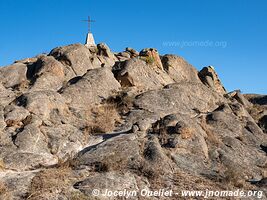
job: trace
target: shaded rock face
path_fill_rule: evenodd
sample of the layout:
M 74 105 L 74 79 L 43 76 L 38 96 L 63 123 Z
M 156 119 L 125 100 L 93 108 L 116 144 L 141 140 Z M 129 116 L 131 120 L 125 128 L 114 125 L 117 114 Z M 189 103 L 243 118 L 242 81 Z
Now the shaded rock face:
M 213 67 L 206 67 L 199 72 L 181 57 L 168 54 L 160 57 L 156 49 L 150 48 L 144 49 L 139 52 L 131 48 L 126 48 L 124 52 L 113 53 L 107 45 L 103 43 L 88 48 L 80 44 L 76 44 L 53 49 L 49 55 L 43 55 L 18 61 L 14 64 L 0 69 L 0 199 L 119 199 L 115 196 L 104 196 L 106 189 L 113 191 L 118 190 L 136 191 L 138 193 L 128 199 L 143 199 L 139 192 L 143 189 L 150 191 L 165 188 L 178 192 L 188 189 L 193 190 L 219 190 L 235 189 L 263 191 L 263 197 L 266 198 L 266 179 L 267 173 L 266 96 L 256 95 L 243 95 L 239 90 L 227 93 Z M 98 198 L 92 195 L 94 188 L 101 192 Z M 148 199 L 159 199 L 153 196 Z
M 219 93 L 224 94 L 227 92 L 221 83 L 220 79 L 219 79 L 217 74 L 212 66 L 207 66 L 209 67 L 204 67 L 199 73 L 199 77 L 204 84 L 215 90 Z
M 267 96 L 265 95 L 258 95 L 252 94 L 249 94 L 245 95 L 245 98 L 251 103 L 249 107 L 248 105 L 248 110 L 250 114 L 258 124 L 261 129 L 266 133 L 267 133 Z
M 259 126 L 262 128 L 265 133 L 267 133 L 267 115 L 265 115 L 261 118 L 260 118 L 259 122 Z
M 37 60 L 35 65 L 31 69 L 31 73 L 30 70 L 28 74 L 27 74 L 29 79 L 31 79 L 32 85 L 31 91 L 32 90 L 45 90 L 49 88 L 56 91 L 60 89 L 62 86 L 65 79 L 64 65 L 63 65 L 53 57 L 51 56 L 46 56 L 42 57 Z
M 101 43 L 97 45 L 97 51 L 98 59 L 100 60 L 102 68 L 104 66 L 112 67 L 115 64 L 116 58 L 115 56 L 111 51 L 108 46 L 104 43 Z

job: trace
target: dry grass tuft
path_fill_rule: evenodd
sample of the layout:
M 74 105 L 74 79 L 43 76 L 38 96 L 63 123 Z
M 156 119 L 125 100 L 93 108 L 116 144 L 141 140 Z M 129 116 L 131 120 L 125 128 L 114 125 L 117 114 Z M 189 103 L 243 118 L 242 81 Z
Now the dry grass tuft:
M 131 109 L 133 107 L 133 103 L 135 99 L 135 96 L 136 95 L 127 93 L 127 89 L 122 91 L 116 92 L 115 92 L 113 96 L 109 97 L 106 101 L 107 104 L 113 104 L 116 108 L 119 114 L 124 115 L 128 113 Z
M 4 171 L 2 170 L 6 169 L 4 161 L 1 159 L 0 160 L 0 171 Z
M 0 181 L 0 199 L 7 200 L 11 200 L 12 198 L 11 194 L 8 189 L 5 183 Z
M 116 127 L 116 125 L 120 123 L 121 122 L 121 118 L 117 111 L 116 106 L 113 104 L 105 104 L 97 107 L 92 110 L 92 114 L 94 115 L 94 118 L 92 122 L 88 127 L 90 133 L 94 134 L 95 133 L 104 133 L 113 131 Z
M 216 145 L 214 146 L 219 146 L 220 142 L 221 143 L 219 139 L 209 128 L 206 122 L 204 117 L 202 117 L 201 120 L 200 125 L 205 132 L 206 132 L 207 136 L 206 140 L 210 142 L 210 143 Z
M 145 64 L 149 64 L 152 65 L 155 61 L 155 59 L 151 56 L 141 56 L 140 59 L 145 61 L 147 63 Z
M 83 193 L 79 191 L 74 191 L 76 192 L 72 192 L 70 195 L 69 199 L 72 200 L 94 200 L 93 197 L 89 197 L 84 194 Z
M 56 193 L 60 193 L 66 191 L 72 184 L 72 173 L 71 168 L 62 165 L 61 167 L 55 168 L 47 169 L 40 172 L 32 179 L 31 185 L 29 189 L 29 195 L 27 199 L 34 200 L 40 199 L 43 194 L 49 193 L 51 194 Z
M 238 169 L 230 167 L 231 168 L 227 168 L 227 169 L 224 174 L 225 174 L 225 178 L 224 178 L 223 182 L 227 183 L 239 188 L 243 188 L 245 184 L 245 182 L 243 178 L 242 179 L 243 175 L 242 174 Z
M 183 127 L 185 128 L 181 128 L 179 131 L 180 135 L 181 135 L 182 139 L 189 139 L 193 137 L 193 129 L 189 127 Z

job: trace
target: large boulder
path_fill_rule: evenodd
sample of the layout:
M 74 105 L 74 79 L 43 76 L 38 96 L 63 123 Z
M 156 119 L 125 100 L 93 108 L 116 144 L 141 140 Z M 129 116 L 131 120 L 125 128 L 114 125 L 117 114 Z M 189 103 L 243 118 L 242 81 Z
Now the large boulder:
M 232 98 L 230 99 L 235 100 L 241 104 L 245 107 L 248 108 L 252 106 L 252 105 L 245 97 L 241 92 L 240 90 L 237 90 L 230 92 L 224 95 L 228 98 Z
M 97 43 L 97 47 L 98 51 L 97 54 L 100 56 L 104 56 L 110 58 L 114 58 L 114 54 L 110 51 L 110 48 L 106 45 L 108 44 L 102 43 L 98 44 Z
M 261 118 L 260 118 L 258 123 L 262 130 L 266 133 L 267 133 L 267 115 L 265 115 Z
M 39 58 L 35 64 L 31 69 L 31 72 L 28 73 L 28 75 L 32 81 L 32 85 L 31 89 L 32 91 L 43 90 L 53 90 L 57 91 L 58 90 L 62 87 L 65 77 L 64 69 L 65 67 L 58 61 L 53 57 L 51 56 L 44 56 Z
M 11 172 L 7 173 L 3 176 L 2 174 L 0 184 L 1 189 L 0 198 L 4 200 L 24 199 L 28 194 L 31 183 L 32 178 L 36 175 L 37 171 L 33 171 L 29 170 L 31 171 L 20 172 L 22 173 L 15 172 Z
M 25 64 L 19 63 L 15 63 L 15 64 L 5 67 L 4 67 L 0 69 L 0 73 L 1 83 L 7 88 L 11 88 L 19 85 L 28 80 L 27 79 L 26 73 L 27 75 L 27 67 Z
M 207 66 L 209 67 L 205 67 L 198 73 L 199 77 L 204 84 L 213 89 L 222 95 L 226 93 L 226 91 L 221 82 L 216 72 L 212 66 Z
M 46 134 L 47 145 L 49 148 L 49 152 L 54 155 L 60 160 L 64 161 L 72 157 L 76 154 L 81 150 L 82 150 L 87 143 L 86 136 L 79 128 L 77 128 L 70 124 L 61 124 L 55 127 L 53 126 L 42 126 L 41 125 L 40 130 L 45 136 Z
M 116 56 L 116 57 L 120 62 L 128 60 L 132 57 L 131 56 L 129 52 L 120 52 L 114 55 Z
M 246 94 L 245 96 L 251 103 L 259 105 L 267 105 L 267 95 L 263 95 L 251 94 Z
M 164 69 L 172 79 L 176 82 L 193 82 L 200 83 L 200 81 L 198 77 L 198 72 L 193 66 L 188 63 L 181 57 L 174 55 L 166 54 L 168 55 L 164 55 L 161 59 L 163 66 Z
M 66 98 L 68 103 L 72 109 L 77 110 L 87 110 L 91 108 L 95 104 L 100 103 L 103 99 L 107 98 L 114 92 L 119 90 L 120 86 L 118 82 L 114 77 L 110 69 L 106 68 L 100 68 L 94 69 L 88 71 L 85 75 L 81 77 L 77 77 L 77 80 L 71 81 L 67 87 L 62 90 L 62 96 Z
M 128 47 L 124 52 L 113 54 L 107 45 L 102 43 L 97 46 L 88 47 L 78 44 L 53 49 L 49 55 L 39 55 L 32 59 L 21 60 L 15 64 L 0 69 L 0 199 L 119 199 L 116 197 L 92 196 L 93 189 L 98 189 L 102 193 L 106 190 L 133 190 L 138 192 L 142 189 L 153 191 L 167 187 L 175 192 L 189 189 L 198 191 L 213 190 L 224 191 L 230 188 L 267 192 L 264 184 L 267 174 L 266 100 L 266 96 L 244 95 L 237 91 L 226 93 L 216 73 L 212 67 L 205 68 L 198 73 L 196 69 L 180 57 L 172 55 L 160 56 L 156 50 L 151 48 L 145 49 L 139 53 Z M 128 199 L 145 199 L 138 195 Z M 166 199 L 159 197 L 151 197 L 147 199 Z
M 2 85 L 4 84 L 0 83 L 0 101 L 2 106 L 8 105 L 9 103 L 13 101 L 16 97 L 15 93 L 11 90 L 13 89 L 7 89 Z
M 94 192 L 94 188 L 97 188 L 99 191 L 98 199 L 109 200 L 115 200 L 118 198 L 115 196 L 111 195 L 111 198 L 107 195 L 105 195 L 107 187 L 105 186 L 109 185 L 110 187 L 109 186 L 110 191 L 137 191 L 139 190 L 136 179 L 134 175 L 130 173 L 114 172 L 105 172 L 107 173 L 93 174 L 91 175 L 86 179 L 82 181 L 75 183 L 74 187 L 82 192 L 91 199 L 95 199 Z M 134 200 L 140 199 L 137 197 L 139 196 L 132 196 L 134 197 L 129 197 L 129 199 Z
M 77 168 L 81 166 L 86 166 L 94 169 L 98 167 L 103 169 L 101 170 L 113 170 L 115 171 L 131 167 L 134 162 L 140 162 L 139 147 L 138 141 L 134 134 L 123 135 L 122 135 L 108 139 L 101 143 L 94 145 L 97 147 L 92 146 L 84 149 L 80 152 L 74 163 Z M 102 169 L 95 169 L 98 170 Z
M 139 54 L 139 52 L 132 48 L 131 47 L 127 47 L 125 50 L 125 52 L 129 53 L 131 56 L 132 57 L 137 57 Z
M 99 43 L 101 44 L 97 44 L 97 57 L 100 61 L 102 66 L 104 66 L 109 67 L 114 65 L 116 60 L 117 60 L 115 56 L 111 51 L 109 47 L 104 43 Z
M 90 58 L 91 54 L 88 48 L 81 44 L 74 44 L 72 45 L 65 46 L 63 47 L 59 47 L 52 50 L 49 55 L 54 57 L 59 61 L 65 66 L 65 74 L 68 80 L 76 76 L 80 76 L 84 75 L 87 71 L 89 69 L 93 69 L 94 67 L 91 62 Z
M 120 62 L 128 60 L 131 58 L 133 58 L 139 56 L 139 52 L 138 52 L 132 48 L 128 47 L 124 50 L 126 51 L 120 52 L 116 54 L 115 55 Z
M 250 106 L 248 106 L 248 110 L 250 114 L 254 119 L 261 129 L 266 133 L 267 133 L 267 96 L 265 95 L 247 94 L 246 93 L 245 98 L 248 99 L 250 103 L 251 102 Z
M 151 112 L 156 113 L 161 116 L 167 115 L 175 112 L 179 112 L 184 114 L 188 114 L 193 116 L 196 114 L 195 110 L 198 110 L 200 112 L 207 112 L 216 109 L 223 100 L 217 93 L 209 89 L 202 84 L 184 83 L 177 83 L 166 86 L 164 89 L 158 90 L 154 90 L 146 92 L 138 96 L 137 97 L 134 103 L 138 108 L 146 110 Z
M 20 107 L 12 104 L 7 106 L 6 106 L 4 110 L 5 112 L 5 121 L 6 125 L 10 127 L 11 126 L 20 126 L 20 125 L 24 119 L 25 120 L 30 114 L 29 111 L 23 107 Z
M 148 64 L 153 64 L 153 66 L 155 66 L 161 70 L 163 70 L 163 68 L 159 54 L 157 50 L 158 49 L 152 48 L 145 48 L 140 51 L 139 56 L 143 58 Z
M 134 86 L 139 88 L 148 89 L 153 89 L 160 88 L 166 85 L 174 82 L 168 75 L 166 72 L 158 68 L 148 64 L 144 61 L 138 58 L 135 58 L 128 60 L 123 63 L 120 65 L 115 67 L 114 70 L 115 75 L 117 80 L 120 82 L 123 87 L 130 87 Z
M 35 115 L 40 119 L 44 121 L 50 120 L 50 116 L 54 109 L 55 110 L 56 110 L 59 116 L 61 116 L 61 120 L 65 118 L 63 117 L 68 115 L 68 107 L 66 104 L 66 100 L 58 93 L 54 91 L 50 91 L 48 90 L 46 91 L 36 91 L 28 93 L 26 93 L 22 95 L 16 99 L 16 103 L 18 106 L 22 106 L 26 108 L 30 113 Z

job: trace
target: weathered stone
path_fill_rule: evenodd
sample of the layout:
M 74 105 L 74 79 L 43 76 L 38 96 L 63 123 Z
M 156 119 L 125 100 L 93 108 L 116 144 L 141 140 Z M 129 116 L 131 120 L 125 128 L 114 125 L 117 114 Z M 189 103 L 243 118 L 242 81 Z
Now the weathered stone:
M 220 79 L 219 79 L 217 74 L 212 66 L 207 66 L 209 67 L 205 67 L 198 73 L 199 77 L 204 84 L 212 88 L 216 91 L 221 94 L 225 94 L 227 92 L 221 83 Z
M 2 106 L 8 105 L 11 102 L 16 98 L 15 94 L 12 90 L 8 89 L 5 88 L 2 84 L 1 82 L 0 84 L 0 101 Z
M 68 124 L 63 124 L 56 127 L 51 126 L 53 127 L 44 126 L 40 127 L 40 131 L 47 136 L 48 148 L 49 146 L 50 151 L 53 155 L 57 155 L 57 156 L 60 160 L 64 161 L 72 157 L 81 150 L 82 150 L 86 143 L 86 138 L 84 134 L 79 130 L 73 126 Z
M 128 135 L 123 135 L 111 138 L 99 144 L 94 148 L 94 146 L 85 148 L 79 155 L 76 159 L 75 162 L 77 169 L 80 166 L 87 166 L 93 169 L 97 168 L 100 165 L 106 168 L 102 170 L 114 170 L 116 171 L 122 169 L 126 169 L 132 165 L 136 162 L 141 159 L 139 152 L 138 142 L 135 135 L 131 134 L 126 134 Z
M 50 113 L 51 113 L 53 109 L 55 109 L 64 116 L 68 114 L 68 108 L 66 104 L 66 100 L 59 94 L 57 92 L 51 91 L 34 91 L 36 92 L 32 92 L 24 94 L 18 98 L 16 103 L 20 106 L 24 106 L 30 113 L 34 114 L 43 120 L 46 120 L 50 118 Z
M 15 87 L 16 86 L 27 80 L 26 74 L 27 72 L 27 67 L 25 64 L 19 63 L 15 63 L 15 64 L 5 67 L 4 67 L 0 69 L 0 73 L 1 83 L 7 88 Z
M 145 188 L 152 191 L 161 188 L 167 188 L 177 192 L 190 189 L 199 191 L 212 190 L 222 191 L 232 189 L 263 191 L 263 199 L 266 198 L 265 180 L 267 173 L 267 150 L 266 119 L 267 113 L 266 96 L 258 95 L 243 95 L 238 91 L 226 93 L 216 73 L 212 67 L 205 68 L 198 73 L 195 68 L 178 56 L 166 55 L 160 58 L 156 49 L 144 49 L 139 53 L 130 48 L 118 54 L 111 52 L 108 46 L 104 44 L 88 47 L 78 44 L 53 49 L 49 56 L 43 55 L 20 61 L 15 64 L 0 69 L 0 198 L 5 199 L 90 199 L 119 199 L 116 197 L 92 196 L 93 189 L 99 189 L 101 193 L 107 190 L 134 190 L 138 192 Z M 145 199 L 138 195 L 127 199 Z M 163 198 L 149 197 L 154 200 Z
M 125 49 L 125 51 L 130 53 L 131 55 L 131 57 L 135 57 L 139 55 L 139 52 L 132 48 L 128 47 Z
M 176 82 L 193 82 L 200 83 L 200 81 L 198 77 L 198 73 L 196 69 L 191 65 L 184 60 L 184 59 L 180 57 L 175 55 L 171 55 L 167 54 L 168 55 L 164 55 L 161 59 L 163 66 L 164 69 L 172 79 Z
M 163 67 L 157 50 L 153 48 L 146 48 L 142 50 L 141 50 L 139 54 L 141 57 L 145 57 L 144 58 L 148 64 L 152 64 L 154 65 L 161 70 L 163 70 Z
M 101 43 L 97 45 L 98 50 L 98 54 L 99 56 L 103 56 L 111 58 L 115 57 L 114 56 L 112 52 L 111 52 L 108 46 L 104 43 Z
M 218 96 L 218 94 L 210 90 L 201 84 L 196 84 L 180 83 L 178 84 L 173 84 L 161 90 L 155 90 L 146 92 L 138 96 L 134 103 L 138 108 L 147 110 L 151 112 L 157 113 L 158 115 L 163 116 L 177 112 L 180 112 L 184 114 L 194 115 L 194 109 L 198 108 L 197 109 L 203 112 L 207 112 L 207 111 L 215 109 L 220 101 L 224 100 Z
M 36 169 L 40 167 L 40 166 L 47 167 L 56 165 L 58 163 L 58 159 L 54 156 L 50 154 L 46 153 L 38 154 L 40 153 L 25 152 L 21 151 L 17 152 L 14 151 L 3 158 L 3 162 L 5 163 L 5 167 L 8 169 L 9 169 L 17 171 L 23 171 Z
M 0 198 L 5 200 L 15 200 L 24 199 L 28 194 L 28 190 L 30 186 L 32 178 L 35 176 L 38 171 L 37 169 L 37 171 L 31 170 L 33 171 L 19 172 L 8 172 L 0 173 L 0 179 L 4 182 L 7 189 L 6 191 L 6 195 L 5 195 L 3 199 L 0 193 Z M 10 199 L 8 198 L 6 197 L 10 197 Z
M 126 58 L 129 59 L 131 58 L 131 55 L 127 52 L 121 52 L 116 55 L 121 56 Z
M 98 57 L 101 62 L 103 66 L 108 66 L 106 67 L 113 66 L 115 63 L 116 59 L 115 55 L 111 52 L 108 46 L 104 43 L 101 43 L 97 45 L 98 52 L 97 53 Z
M 67 46 L 61 47 L 56 48 L 51 51 L 49 55 L 53 56 L 65 66 L 65 74 L 68 80 L 76 76 L 80 76 L 84 75 L 87 71 L 89 69 L 93 69 L 94 67 L 92 64 L 90 59 L 91 55 L 89 50 L 84 45 L 80 44 L 75 44 Z
M 38 58 L 36 57 L 32 58 L 26 58 L 21 60 L 17 60 L 13 63 L 19 63 L 28 64 L 35 63 L 36 62 Z
M 57 91 L 58 90 L 62 87 L 65 77 L 64 70 L 64 66 L 52 56 L 45 56 L 38 59 L 33 70 L 32 71 L 31 78 L 33 82 L 33 85 L 31 89 L 32 91 L 49 90 L 53 90 Z
M 14 105 L 10 105 L 5 107 L 5 121 L 8 127 L 9 126 L 15 126 L 22 122 L 28 115 L 30 115 L 29 111 L 22 107 L 19 107 Z
M 252 94 L 251 94 L 244 95 L 246 99 L 247 99 L 253 104 L 247 104 L 250 106 L 246 107 L 250 115 L 264 132 L 267 133 L 267 128 L 266 130 L 267 125 L 266 125 L 267 107 L 267 100 L 266 95 L 258 95 Z
M 160 88 L 166 85 L 174 82 L 167 74 L 167 73 L 161 70 L 157 69 L 154 68 L 149 65 L 148 65 L 143 61 L 137 58 L 133 58 L 133 59 L 127 61 L 123 64 L 122 68 L 116 71 L 116 79 L 120 82 L 122 86 L 127 87 L 135 86 L 139 88 L 150 89 Z
M 120 55 L 116 55 L 116 59 L 117 58 L 119 62 L 123 62 L 130 59 L 128 58 Z
M 117 91 L 120 87 L 120 85 L 114 77 L 111 71 L 107 68 L 98 68 L 100 69 L 96 69 L 90 70 L 75 83 L 70 85 L 63 90 L 62 94 L 67 100 L 71 107 L 75 109 L 84 109 L 85 107 L 89 108 L 95 104 L 101 102 L 103 98 L 108 98 L 112 93 L 113 92 Z
M 42 134 L 38 127 L 35 126 L 30 124 L 30 125 L 25 126 L 22 132 L 17 133 L 17 135 L 15 141 L 16 146 L 18 147 L 20 151 L 24 151 L 24 152 L 40 154 L 49 152 L 47 146 L 47 140 L 46 136 Z
M 259 119 L 259 125 L 264 132 L 267 133 L 267 115 L 264 115 L 263 117 Z
M 105 172 L 107 173 L 98 174 L 94 174 L 82 181 L 75 184 L 74 186 L 77 190 L 78 189 L 88 196 L 90 198 L 95 198 L 93 194 L 93 189 L 97 188 L 99 191 L 99 196 L 96 198 L 105 200 L 106 199 L 112 200 L 116 200 L 118 198 L 115 196 L 111 196 L 105 195 L 107 189 L 110 191 L 138 191 L 139 189 L 134 175 L 129 173 L 111 172 Z M 138 199 L 138 198 L 137 194 L 136 196 L 132 195 L 134 196 L 127 198 L 133 200 Z
M 245 96 L 251 103 L 261 105 L 267 105 L 267 95 L 263 95 L 251 94 L 245 94 Z

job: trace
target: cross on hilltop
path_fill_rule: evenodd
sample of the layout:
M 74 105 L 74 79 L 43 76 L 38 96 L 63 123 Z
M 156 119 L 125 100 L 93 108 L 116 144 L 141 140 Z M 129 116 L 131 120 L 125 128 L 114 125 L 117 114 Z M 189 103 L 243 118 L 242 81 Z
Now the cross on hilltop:
M 81 20 L 84 21 L 88 22 L 88 33 L 91 33 L 91 22 L 95 22 L 95 20 L 91 20 L 90 17 L 89 15 L 87 20 Z
M 87 20 L 81 20 L 84 21 L 88 22 L 88 31 L 86 39 L 85 46 L 90 47 L 94 47 L 96 46 L 95 43 L 93 35 L 91 32 L 91 23 L 96 21 L 90 19 L 90 17 L 89 15 Z

